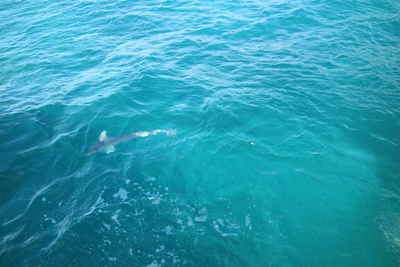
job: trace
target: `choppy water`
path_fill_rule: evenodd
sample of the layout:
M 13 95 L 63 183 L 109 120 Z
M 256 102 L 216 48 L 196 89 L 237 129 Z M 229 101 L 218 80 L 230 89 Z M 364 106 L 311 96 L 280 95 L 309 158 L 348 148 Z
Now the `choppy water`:
M 395 0 L 235 1 L 79 1 L 75 0 L 45 1 L 1 0 L 0 8 L 0 266 L 353 266 L 395 266 L 400 264 L 400 2 Z M 159 135 L 117 145 L 115 153 L 98 153 L 85 157 L 86 148 L 96 142 L 101 130 L 107 130 L 110 136 L 119 136 L 135 130 L 177 129 L 176 138 Z

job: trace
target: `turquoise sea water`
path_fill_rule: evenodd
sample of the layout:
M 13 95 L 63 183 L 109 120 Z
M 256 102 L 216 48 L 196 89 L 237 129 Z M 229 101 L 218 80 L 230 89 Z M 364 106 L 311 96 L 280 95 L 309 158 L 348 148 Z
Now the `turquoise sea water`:
M 151 1 L 84 0 L 34 1 L 1 0 L 0 6 L 0 266 L 400 266 L 400 2 L 395 0 L 369 0 L 261 1 L 257 0 Z M 115 152 L 84 155 L 104 129 L 111 136 L 156 129 L 177 129 L 176 137 L 159 135 L 118 144 Z

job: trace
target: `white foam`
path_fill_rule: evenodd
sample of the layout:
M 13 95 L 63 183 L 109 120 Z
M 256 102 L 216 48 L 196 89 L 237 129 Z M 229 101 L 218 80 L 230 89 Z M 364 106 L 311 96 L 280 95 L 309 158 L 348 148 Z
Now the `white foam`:
M 114 214 L 112 217 L 112 220 L 116 222 L 119 226 L 121 225 L 119 221 L 118 220 L 118 214 Z
M 218 218 L 217 220 L 213 221 L 213 227 L 220 235 L 224 237 L 231 236 L 238 236 L 238 234 L 236 233 L 223 233 L 225 232 L 221 231 L 220 226 L 225 227 L 224 221 L 222 219 Z M 228 220 L 227 223 L 228 224 L 234 228 L 238 228 L 233 224 L 232 226 Z
M 213 223 L 214 230 L 215 229 L 219 234 L 221 232 L 219 228 L 219 226 L 215 220 Z
M 161 202 L 161 198 L 157 196 L 153 197 L 148 197 L 148 198 L 152 203 L 153 205 L 157 205 Z
M 114 198 L 119 198 L 123 201 L 125 201 L 127 199 L 127 195 L 128 193 L 124 188 L 120 188 L 118 192 L 113 195 Z
M 205 207 L 203 207 L 199 212 L 199 214 L 207 214 L 207 211 Z
M 250 231 L 252 228 L 251 223 L 251 219 L 250 215 L 247 214 L 245 217 L 245 225 Z
M 194 226 L 193 219 L 190 217 L 188 217 L 187 225 L 190 226 L 188 227 Z
M 109 230 L 111 229 L 111 226 L 110 225 L 103 222 L 103 226 Z
M 155 252 L 158 253 L 164 250 L 165 247 L 162 245 L 158 248 L 157 248 Z
M 195 221 L 199 222 L 203 222 L 207 220 L 207 215 L 205 215 L 201 216 L 195 217 Z
M 166 235 L 170 235 L 173 234 L 172 231 L 173 227 L 169 225 L 167 225 L 163 231 L 163 233 L 164 231 Z
M 195 221 L 199 222 L 203 222 L 207 220 L 207 212 L 206 208 L 202 208 L 199 212 L 200 216 L 195 217 Z
M 156 260 L 153 261 L 153 262 L 146 266 L 149 267 L 160 267 L 161 265 L 160 266 Z
M 224 237 L 229 236 L 238 236 L 238 234 L 234 233 L 222 233 L 220 234 Z
M 148 177 L 144 180 L 147 181 L 154 181 L 157 179 L 155 177 L 151 176 L 149 177 Z
M 47 217 L 47 214 L 45 214 L 44 217 L 45 217 L 45 221 L 46 221 L 50 220 L 54 225 L 56 222 L 56 220 L 52 218 Z
M 166 254 L 172 258 L 173 262 L 173 264 L 176 264 L 180 262 L 179 258 L 172 252 L 166 252 Z
M 126 179 L 125 183 L 128 184 L 132 181 L 130 179 Z

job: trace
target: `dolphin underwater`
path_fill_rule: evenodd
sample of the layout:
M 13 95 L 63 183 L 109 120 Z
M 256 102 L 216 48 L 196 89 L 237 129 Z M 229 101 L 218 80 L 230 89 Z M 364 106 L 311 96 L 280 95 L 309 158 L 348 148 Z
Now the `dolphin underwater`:
M 159 129 L 148 132 L 143 131 L 135 132 L 117 137 L 108 137 L 106 131 L 102 131 L 99 136 L 99 142 L 96 143 L 91 146 L 88 150 L 85 155 L 87 156 L 100 151 L 104 151 L 107 153 L 111 153 L 115 151 L 115 149 L 114 145 L 130 140 L 139 138 L 140 137 L 146 137 L 152 135 L 156 135 L 160 133 L 164 133 L 169 136 L 173 136 L 176 135 L 177 130 L 160 130 Z

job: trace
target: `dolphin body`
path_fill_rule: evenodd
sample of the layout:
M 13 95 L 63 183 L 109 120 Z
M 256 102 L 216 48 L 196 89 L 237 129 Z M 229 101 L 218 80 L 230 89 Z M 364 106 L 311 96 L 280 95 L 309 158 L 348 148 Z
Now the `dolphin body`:
M 96 143 L 89 148 L 85 155 L 87 156 L 100 151 L 104 151 L 107 153 L 111 153 L 115 151 L 115 149 L 114 145 L 118 144 L 122 142 L 125 142 L 132 139 L 136 139 L 140 137 L 146 137 L 151 135 L 155 135 L 159 133 L 164 133 L 170 136 L 176 135 L 176 130 L 157 130 L 159 129 L 148 132 L 141 131 L 139 132 L 135 132 L 121 136 L 117 137 L 108 137 L 106 131 L 102 131 L 99 136 L 99 142 Z

